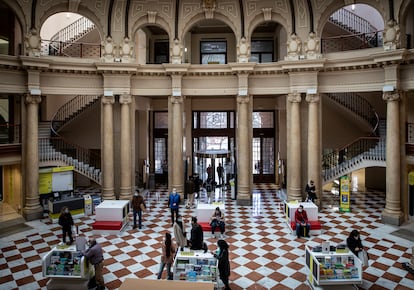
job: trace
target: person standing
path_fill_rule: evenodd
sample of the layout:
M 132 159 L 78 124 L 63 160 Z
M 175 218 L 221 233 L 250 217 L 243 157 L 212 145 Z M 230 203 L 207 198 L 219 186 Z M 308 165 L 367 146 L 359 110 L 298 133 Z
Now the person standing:
M 357 230 L 352 230 L 346 241 L 347 247 L 361 260 L 362 264 L 362 266 L 368 266 L 368 255 L 364 248 L 362 244 L 362 240 L 361 240 L 359 231 Z
M 101 246 L 97 242 L 95 238 L 92 238 L 89 243 L 90 244 L 89 248 L 85 251 L 84 250 L 83 254 L 89 261 L 92 265 L 94 265 L 95 272 L 96 290 L 101 290 L 105 289 L 103 274 L 103 268 L 104 264 L 103 251 Z
M 179 207 L 181 200 L 180 195 L 177 193 L 176 188 L 173 188 L 173 189 L 169 196 L 168 203 L 168 207 L 170 208 L 171 214 L 171 220 L 172 226 L 173 226 L 176 219 L 179 214 Z
M 177 244 L 181 251 L 185 250 L 184 249 L 187 245 L 186 232 L 186 228 L 184 222 L 179 214 L 173 227 L 174 236 Z
M 205 248 L 204 242 L 203 231 L 201 227 L 198 223 L 197 217 L 192 217 L 191 220 L 191 226 L 192 224 L 190 239 L 188 242 L 189 245 L 191 250 L 200 250 L 204 249 L 206 252 L 206 246 Z
M 216 208 L 212 215 L 210 219 L 210 224 L 212 233 L 212 237 L 215 238 L 215 234 L 214 234 L 216 226 L 220 228 L 221 235 L 221 238 L 223 238 L 225 228 L 224 215 L 222 211 L 221 211 L 219 207 L 216 207 Z
M 229 284 L 230 268 L 229 255 L 229 251 L 228 253 L 229 246 L 225 240 L 218 240 L 217 245 L 219 250 L 215 253 L 213 253 L 214 257 L 218 259 L 218 267 L 220 279 L 221 279 L 225 287 L 224 290 L 230 290 Z
M 141 229 L 142 227 L 142 213 L 146 208 L 145 202 L 143 196 L 137 192 L 135 192 L 133 197 L 131 201 L 133 212 L 133 228 L 134 230 L 137 226 L 137 215 L 138 217 L 138 228 Z
M 189 209 L 193 207 L 194 199 L 194 189 L 195 187 L 194 180 L 193 176 L 190 176 L 188 181 L 187 182 L 187 201 L 186 208 Z
M 61 211 L 58 222 L 61 227 L 62 227 L 63 243 L 66 243 L 66 237 L 68 234 L 69 240 L 68 245 L 72 244 L 74 241 L 72 234 L 72 227 L 74 223 L 73 219 L 68 207 L 64 206 L 61 210 Z
M 295 213 L 296 233 L 297 237 L 300 238 L 302 233 L 303 233 L 303 227 L 305 227 L 306 228 L 305 237 L 309 237 L 310 225 L 308 219 L 307 214 L 303 207 L 303 205 L 299 205 L 299 206 Z
M 172 242 L 171 235 L 168 231 L 165 235 L 165 240 L 162 246 L 162 252 L 160 268 L 158 274 L 157 279 L 161 279 L 162 273 L 164 269 L 165 265 L 167 265 L 167 279 L 169 280 L 173 280 L 173 274 L 171 271 L 171 266 L 172 266 L 176 250 L 176 249 Z
M 224 168 L 220 162 L 217 168 L 217 170 L 219 186 L 223 186 L 224 184 Z
M 207 179 L 211 179 L 212 181 L 213 177 L 213 169 L 211 165 L 208 165 L 207 170 L 206 168 L 207 175 Z
M 314 201 L 316 198 L 317 200 L 316 192 L 316 188 L 313 180 L 310 180 L 308 184 L 307 184 L 305 188 L 305 192 L 307 193 L 307 201 L 315 202 Z

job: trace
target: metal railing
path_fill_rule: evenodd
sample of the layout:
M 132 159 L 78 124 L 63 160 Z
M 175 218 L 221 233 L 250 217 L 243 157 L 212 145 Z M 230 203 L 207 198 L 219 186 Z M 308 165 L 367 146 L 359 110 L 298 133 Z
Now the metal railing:
M 54 136 L 58 136 L 58 132 L 60 128 L 61 128 L 67 123 L 91 106 L 98 100 L 100 96 L 94 95 L 78 95 L 62 106 L 56 113 L 53 117 L 51 126 L 52 132 Z
M 99 59 L 101 56 L 101 45 L 99 44 L 93 43 L 73 42 L 69 45 L 65 42 L 60 41 L 56 41 L 42 40 L 42 55 L 57 56 L 73 57 L 86 58 Z
M 360 33 L 368 34 L 376 31 L 377 29 L 367 20 L 348 10 L 342 8 L 333 13 L 330 17 L 329 21 L 352 33 L 362 34 Z
M 327 96 L 331 99 L 340 104 L 360 117 L 364 120 L 369 123 L 372 128 L 372 133 L 375 137 L 379 123 L 379 119 L 378 115 L 370 103 L 366 99 L 355 93 L 351 92 L 347 92 L 343 93 L 328 93 Z
M 86 17 L 82 17 L 60 30 L 54 35 L 51 37 L 51 41 L 54 42 L 61 42 L 65 43 L 69 45 L 77 40 L 93 29 L 95 28 L 95 27 L 94 23 L 87 18 Z
M 376 47 L 381 47 L 383 44 L 383 36 L 382 38 L 383 31 L 376 31 L 378 32 L 365 33 L 346 35 L 335 36 L 321 39 L 321 49 L 322 53 L 328 53 L 353 50 L 369 48 Z

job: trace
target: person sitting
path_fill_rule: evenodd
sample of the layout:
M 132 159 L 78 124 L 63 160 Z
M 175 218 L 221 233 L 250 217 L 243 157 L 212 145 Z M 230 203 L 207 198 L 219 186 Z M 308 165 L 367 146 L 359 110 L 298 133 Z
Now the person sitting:
M 300 238 L 303 232 L 303 228 L 307 229 L 306 230 L 304 234 L 305 237 L 309 237 L 310 225 L 308 219 L 307 214 L 303 207 L 303 205 L 299 205 L 299 206 L 295 213 L 296 233 L 297 237 Z
M 313 180 L 309 180 L 311 181 L 306 185 L 305 191 L 307 195 L 307 196 L 306 200 L 309 201 L 314 202 L 315 199 L 317 199 L 316 192 L 316 188 Z
M 221 211 L 219 207 L 216 207 L 216 208 L 212 215 L 210 219 L 210 223 L 212 235 L 213 238 L 215 238 L 215 228 L 218 227 L 220 228 L 220 232 L 221 232 L 220 238 L 223 238 L 225 228 L 224 215 Z
M 192 229 L 191 230 L 190 240 L 186 242 L 189 246 L 191 250 L 202 250 L 207 251 L 207 246 L 204 242 L 203 232 L 202 228 L 198 222 L 197 217 L 192 217 L 191 220 Z

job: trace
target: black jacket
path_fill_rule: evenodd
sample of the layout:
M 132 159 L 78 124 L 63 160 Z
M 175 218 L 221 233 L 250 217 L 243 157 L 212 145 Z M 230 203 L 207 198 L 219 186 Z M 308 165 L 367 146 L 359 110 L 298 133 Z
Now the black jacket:
M 192 226 L 191 232 L 191 236 L 190 240 L 191 244 L 191 249 L 194 250 L 199 250 L 203 249 L 203 232 L 201 226 L 198 224 L 194 226 Z
M 59 216 L 59 220 L 58 222 L 62 227 L 62 228 L 66 229 L 70 229 L 74 224 L 73 219 L 70 213 L 63 213 Z
M 359 251 L 363 248 L 361 239 L 360 238 L 356 239 L 353 237 L 348 237 L 347 240 L 347 246 L 357 257 Z M 356 251 L 355 249 L 357 246 L 360 250 Z

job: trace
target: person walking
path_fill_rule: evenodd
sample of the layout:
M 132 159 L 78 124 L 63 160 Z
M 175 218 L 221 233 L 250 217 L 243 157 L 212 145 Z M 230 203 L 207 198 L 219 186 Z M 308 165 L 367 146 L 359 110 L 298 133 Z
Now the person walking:
M 217 168 L 217 172 L 218 176 L 219 186 L 223 186 L 224 184 L 224 168 L 220 162 Z
M 173 230 L 175 239 L 177 244 L 181 251 L 185 250 L 184 249 L 187 245 L 186 232 L 186 228 L 184 222 L 179 214 L 178 216 L 175 223 L 174 222 Z
M 187 201 L 186 208 L 189 209 L 193 207 L 194 201 L 194 189 L 195 187 L 194 180 L 193 176 L 190 176 L 187 182 Z
M 171 225 L 173 226 L 177 216 L 179 215 L 179 207 L 181 200 L 180 195 L 177 193 L 176 188 L 173 188 L 173 189 L 169 196 L 168 203 L 168 207 L 170 208 L 171 214 Z
M 61 211 L 58 222 L 59 224 L 62 228 L 63 243 L 69 245 L 73 243 L 74 241 L 72 234 L 72 227 L 74 223 L 73 219 L 68 207 L 64 206 L 61 210 Z M 68 244 L 66 242 L 66 237 L 68 234 L 69 240 Z
M 131 201 L 133 212 L 133 228 L 134 230 L 137 226 L 137 215 L 138 217 L 138 228 L 141 229 L 142 227 L 142 212 L 145 211 L 146 207 L 144 199 L 142 195 L 137 192 L 135 192 L 133 197 Z
M 162 245 L 162 252 L 160 268 L 158 274 L 157 279 L 161 279 L 162 273 L 164 269 L 165 266 L 167 266 L 167 279 L 169 280 L 173 280 L 173 274 L 171 271 L 171 266 L 172 266 L 176 251 L 176 249 L 172 242 L 171 235 L 168 231 L 165 235 L 165 239 L 163 244 Z
M 229 284 L 230 268 L 229 255 L 229 251 L 228 253 L 229 246 L 225 240 L 218 240 L 217 244 L 218 248 L 217 252 L 212 254 L 218 259 L 218 267 L 220 279 L 221 279 L 225 287 L 224 290 L 230 290 Z
M 96 290 L 101 290 L 105 289 L 103 274 L 103 272 L 104 260 L 102 247 L 97 242 L 95 238 L 92 238 L 89 242 L 89 247 L 85 252 L 84 250 L 83 254 L 89 261 L 92 265 L 94 265 L 95 272 Z

